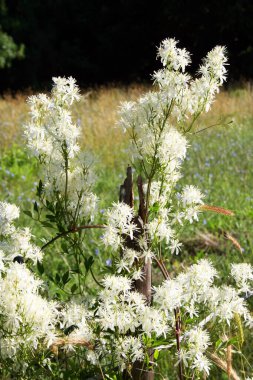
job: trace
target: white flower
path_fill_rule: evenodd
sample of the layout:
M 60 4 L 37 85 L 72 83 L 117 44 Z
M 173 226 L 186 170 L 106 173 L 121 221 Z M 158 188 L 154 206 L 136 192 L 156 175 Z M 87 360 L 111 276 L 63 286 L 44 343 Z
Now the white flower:
M 128 235 L 133 241 L 134 236 L 134 232 L 137 231 L 137 227 L 135 223 L 132 222 L 133 218 L 133 209 L 126 204 L 122 202 L 117 202 L 119 203 L 114 203 L 112 208 L 106 212 L 107 221 L 108 225 L 106 226 L 104 234 L 102 238 L 103 241 L 106 246 L 111 246 L 116 251 L 124 240 L 124 235 Z
M 200 353 L 197 353 L 195 357 L 191 366 L 191 368 L 196 369 L 201 372 L 205 372 L 208 376 L 209 375 L 211 363 L 208 358 L 204 355 Z
M 103 279 L 103 283 L 106 289 L 110 291 L 113 296 L 122 292 L 124 293 L 130 290 L 131 288 L 131 280 L 126 277 L 122 276 L 108 275 Z
M 128 336 L 124 337 L 120 337 L 115 343 L 116 343 L 116 360 L 122 371 L 126 368 L 128 363 L 131 364 L 137 361 L 141 361 L 144 357 L 144 352 L 142 347 L 142 343 L 140 339 L 140 338 Z
M 232 264 L 231 267 L 231 274 L 232 276 L 235 280 L 237 285 L 242 292 L 246 292 L 250 291 L 251 287 L 249 283 L 249 281 L 253 281 L 253 269 L 251 265 L 246 263 L 241 263 L 239 264 Z
M 171 239 L 169 248 L 170 248 L 172 254 L 174 254 L 174 252 L 177 256 L 178 255 L 181 249 L 182 245 L 182 243 L 180 243 L 178 239 Z
M 49 339 L 49 335 L 54 332 L 58 314 L 55 302 L 49 302 L 41 297 L 38 293 L 42 284 L 40 280 L 36 279 L 30 271 L 24 265 L 12 262 L 6 270 L 4 277 L 0 279 L 0 287 L 1 291 L 0 298 L 0 312 L 3 317 L 3 327 L 9 343 L 11 342 L 13 350 L 5 350 L 5 356 L 14 355 L 17 350 L 24 349 L 24 345 L 28 347 L 36 349 L 39 341 L 45 340 Z M 11 340 L 13 336 L 16 340 Z M 6 344 L 8 344 L 6 339 Z
M 150 249 L 146 249 L 148 250 L 144 250 L 142 253 L 141 257 L 145 259 L 144 260 L 146 264 L 152 262 L 152 260 L 155 255 Z
M 184 159 L 186 155 L 187 145 L 187 141 L 185 137 L 178 132 L 175 128 L 171 127 L 168 132 L 164 133 L 161 137 L 160 146 L 159 146 L 157 155 L 162 165 L 166 166 L 168 164 L 174 164 L 175 169 L 180 162 L 180 160 Z
M 137 281 L 135 280 L 140 280 L 142 281 L 144 277 L 144 274 L 142 268 L 140 268 L 136 269 L 136 270 L 132 272 L 131 276 L 132 280 Z
M 0 202 L 0 235 L 8 235 L 14 232 L 15 228 L 13 227 L 12 222 L 19 217 L 19 213 L 20 213 L 19 209 L 16 205 L 5 202 Z
M 184 187 L 181 195 L 181 199 L 184 206 L 185 208 L 187 205 L 191 205 L 195 204 L 195 205 L 199 204 L 203 204 L 203 202 L 202 200 L 204 196 L 199 189 L 194 186 L 190 185 L 188 185 Z
M 163 284 L 157 287 L 154 287 L 154 302 L 158 304 L 160 308 L 164 310 L 168 310 L 172 313 L 176 308 L 181 306 L 183 296 L 184 292 L 183 288 L 180 283 L 174 279 L 170 279 L 165 281 L 164 280 Z
M 157 337 L 161 336 L 165 336 L 169 329 L 167 322 L 167 319 L 164 314 L 154 308 L 150 307 L 146 307 L 141 314 L 141 322 L 143 331 L 149 336 L 153 333 L 155 333 Z
M 156 236 L 161 240 L 165 240 L 168 245 L 171 240 L 171 239 L 174 235 L 174 232 L 167 221 L 165 221 L 161 218 L 155 218 L 150 222 L 148 223 L 147 228 L 151 238 L 154 238 Z
M 238 314 L 242 316 L 247 319 L 248 312 L 246 307 L 246 303 L 243 298 L 239 297 L 238 293 L 235 289 L 230 286 L 225 286 L 225 285 L 220 288 L 211 288 L 206 295 L 210 309 L 213 313 L 215 317 L 226 322 L 229 326 L 232 319 L 233 319 L 235 314 Z
M 184 213 L 184 218 L 190 222 L 191 225 L 194 221 L 198 221 L 198 215 L 200 211 L 199 207 L 197 206 L 190 207 L 192 206 L 188 207 L 187 207 Z
M 191 62 L 190 58 L 190 54 L 184 49 L 177 48 L 177 43 L 179 42 L 174 39 L 170 38 L 169 38 L 162 41 L 158 50 L 158 55 L 161 59 L 161 63 L 162 62 L 164 66 L 167 66 L 172 69 L 177 70 L 181 69 L 184 73 L 185 67 Z
M 185 338 L 190 346 L 191 352 L 195 352 L 196 354 L 200 352 L 202 353 L 203 352 L 207 349 L 210 344 L 210 337 L 208 332 L 199 327 L 195 327 L 197 328 L 192 329 L 185 333 Z

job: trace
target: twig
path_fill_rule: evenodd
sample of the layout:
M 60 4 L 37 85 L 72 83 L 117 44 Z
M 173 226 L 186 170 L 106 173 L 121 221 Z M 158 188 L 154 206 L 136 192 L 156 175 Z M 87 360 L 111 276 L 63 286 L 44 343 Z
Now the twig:
M 70 233 L 75 233 L 80 231 L 84 229 L 90 229 L 103 228 L 107 227 L 104 225 L 87 225 L 83 226 L 80 226 L 74 227 L 70 229 L 59 234 L 53 238 L 41 247 L 41 250 L 44 250 L 46 247 L 60 238 L 69 234 Z
M 227 373 L 227 363 L 228 362 L 224 361 L 214 353 L 207 352 L 207 356 L 221 369 L 225 372 Z M 237 374 L 234 369 L 231 369 L 230 375 L 230 379 L 233 380 L 241 380 L 239 376 Z
M 227 126 L 231 124 L 232 123 L 233 123 L 232 119 L 230 122 L 226 123 L 216 123 L 206 127 L 202 129 L 198 130 L 192 134 L 197 134 L 206 130 L 213 127 L 218 126 Z
M 177 349 L 179 357 L 178 369 L 179 371 L 179 379 L 182 380 L 183 380 L 183 371 L 182 362 L 180 359 L 180 327 L 181 323 L 180 316 L 179 308 L 177 308 L 175 309 L 174 310 L 175 319 L 176 323 L 176 339 Z

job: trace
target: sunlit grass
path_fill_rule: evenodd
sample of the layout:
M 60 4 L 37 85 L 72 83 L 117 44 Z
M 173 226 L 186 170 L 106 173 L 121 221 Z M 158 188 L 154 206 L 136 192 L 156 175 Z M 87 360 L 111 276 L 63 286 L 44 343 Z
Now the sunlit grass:
M 191 147 L 186 161 L 183 166 L 185 176 L 182 182 L 197 185 L 206 195 L 205 202 L 235 210 L 235 217 L 230 218 L 222 216 L 204 213 L 197 227 L 204 231 L 210 231 L 220 237 L 225 230 L 236 235 L 247 254 L 252 251 L 253 239 L 250 232 L 253 215 L 253 201 L 251 185 L 253 178 L 251 167 L 253 155 L 252 151 L 253 127 L 253 90 L 248 86 L 244 88 L 221 92 L 214 104 L 211 111 L 202 117 L 194 129 L 200 130 L 212 125 L 222 123 L 190 137 Z M 148 86 L 132 85 L 128 87 L 105 87 L 83 91 L 84 97 L 75 107 L 74 112 L 75 119 L 82 129 L 81 141 L 82 149 L 88 150 L 94 158 L 94 166 L 98 180 L 96 189 L 101 200 L 101 208 L 105 207 L 113 200 L 117 200 L 119 186 L 122 182 L 125 174 L 125 168 L 129 164 L 126 151 L 127 143 L 127 136 L 117 126 L 117 110 L 121 101 L 137 99 L 140 95 L 150 90 Z M 22 124 L 28 121 L 29 117 L 25 94 L 19 94 L 14 97 L 9 95 L 0 99 L 0 129 L 1 133 L 0 156 L 0 181 L 1 198 L 20 204 L 25 204 L 35 197 L 35 188 L 38 180 L 34 158 L 27 158 L 23 137 Z M 230 242 L 225 242 L 232 252 L 236 251 Z M 197 231 L 191 231 L 194 235 Z

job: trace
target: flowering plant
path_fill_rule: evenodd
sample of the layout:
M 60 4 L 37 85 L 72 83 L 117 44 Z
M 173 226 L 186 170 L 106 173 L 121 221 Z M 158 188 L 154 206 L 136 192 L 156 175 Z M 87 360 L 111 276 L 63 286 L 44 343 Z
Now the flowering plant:
M 30 229 L 15 228 L 14 221 L 20 215 L 17 206 L 0 202 L 0 286 L 1 290 L 0 321 L 0 352 L 3 374 L 8 373 L 11 364 L 14 373 L 25 378 L 33 378 L 31 362 L 43 378 L 70 378 L 82 376 L 107 379 L 152 379 L 159 370 L 159 363 L 164 351 L 169 353 L 168 360 L 172 364 L 170 378 L 197 379 L 209 376 L 212 366 L 216 365 L 232 379 L 240 379 L 232 366 L 232 346 L 239 349 L 244 341 L 242 323 L 252 329 L 253 323 L 247 300 L 252 293 L 253 268 L 248 263 L 232 264 L 229 285 L 224 284 L 213 265 L 208 259 L 203 259 L 178 274 L 172 274 L 166 264 L 170 254 L 179 255 L 182 245 L 180 239 L 182 228 L 197 221 L 201 212 L 209 209 L 230 215 L 228 210 L 205 205 L 203 193 L 193 185 L 187 185 L 179 193 L 176 186 L 181 176 L 180 170 L 189 146 L 187 138 L 200 114 L 208 111 L 226 76 L 225 48 L 218 46 L 208 53 L 199 69 L 197 77 L 193 79 L 184 71 L 190 62 L 190 54 L 173 39 L 165 39 L 157 51 L 164 68 L 153 74 L 155 90 L 146 94 L 136 101 L 123 103 L 120 108 L 118 125 L 129 137 L 131 142 L 130 153 L 137 178 L 138 200 L 132 195 L 135 188 L 132 167 L 128 167 L 126 179 L 120 188 L 120 198 L 105 213 L 105 220 L 101 223 L 97 214 L 99 200 L 93 191 L 94 178 L 89 157 L 81 152 L 78 142 L 80 128 L 73 120 L 71 109 L 73 103 L 82 99 L 74 78 L 53 78 L 54 85 L 50 96 L 42 94 L 30 97 L 31 121 L 25 127 L 28 148 L 38 159 L 43 169 L 37 192 L 39 201 L 34 204 L 37 221 L 50 230 L 58 231 L 39 248 L 33 244 Z M 99 270 L 94 257 L 87 254 L 86 230 L 103 230 L 101 240 L 105 250 L 112 255 L 112 268 Z M 61 276 L 58 272 L 54 277 L 48 273 L 47 284 L 38 278 L 38 274 L 45 277 L 42 254 L 53 255 L 55 244 L 60 243 L 69 269 Z M 152 283 L 152 267 L 165 278 L 158 284 Z M 88 272 L 94 281 L 93 288 L 87 282 Z

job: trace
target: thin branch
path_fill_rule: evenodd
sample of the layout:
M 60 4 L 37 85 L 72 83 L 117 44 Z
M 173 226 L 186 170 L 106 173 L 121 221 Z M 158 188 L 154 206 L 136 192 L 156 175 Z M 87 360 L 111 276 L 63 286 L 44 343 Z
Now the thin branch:
M 77 226 L 70 229 L 59 234 L 53 238 L 41 247 L 41 250 L 43 250 L 48 246 L 60 238 L 69 234 L 70 233 L 75 233 L 80 231 L 84 229 L 93 229 L 104 228 L 107 226 L 103 225 L 85 225 L 83 226 Z
M 231 121 L 227 123 L 216 123 L 206 127 L 202 129 L 198 130 L 193 133 L 194 135 L 202 132 L 210 128 L 217 126 L 228 126 L 232 123 L 234 122 L 232 121 Z
M 165 279 L 168 279 L 167 272 L 161 262 L 155 257 L 154 256 L 154 260 L 155 260 L 157 264 Z
M 181 324 L 179 308 L 175 308 L 177 309 L 174 309 L 174 313 L 176 322 L 176 341 L 178 354 L 180 357 L 180 324 Z M 178 369 L 179 371 L 179 379 L 182 380 L 183 380 L 183 371 L 182 362 L 179 357 Z
M 99 287 L 104 288 L 104 287 L 96 278 L 91 267 L 90 268 L 90 272 L 92 277 L 95 282 Z

